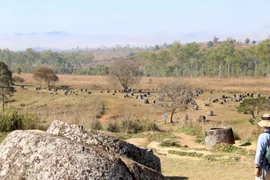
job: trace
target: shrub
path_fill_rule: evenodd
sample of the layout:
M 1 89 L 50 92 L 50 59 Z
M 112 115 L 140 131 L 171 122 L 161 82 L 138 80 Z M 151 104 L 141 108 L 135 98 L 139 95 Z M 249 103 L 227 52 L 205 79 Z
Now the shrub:
M 20 115 L 22 116 L 22 119 L 23 129 L 35 129 L 37 126 L 37 118 L 38 120 L 37 116 L 30 114 L 27 113 L 27 114 Z
M 161 131 L 157 124 L 156 125 L 155 121 L 148 119 L 144 119 L 144 121 L 143 119 L 141 123 L 143 126 L 143 130 L 146 131 Z
M 250 123 L 253 125 L 255 125 L 255 119 L 251 118 L 248 120 L 249 122 Z
M 5 132 L 7 132 L 18 129 L 22 129 L 23 125 L 22 127 L 22 117 L 18 116 L 19 115 L 15 112 L 9 112 L 7 111 L 3 113 L 0 116 L 0 131 Z
M 0 131 L 5 132 L 7 132 L 19 129 L 32 129 L 36 127 L 36 117 L 32 115 L 28 114 L 23 115 L 19 115 L 16 111 L 6 111 L 0 115 Z
M 121 129 L 123 132 L 130 133 L 137 133 L 142 131 L 143 129 L 143 125 L 144 124 L 140 123 L 141 122 L 137 120 L 125 119 L 126 120 L 122 120 L 121 123 Z
M 106 130 L 110 132 L 121 132 L 131 134 L 136 134 L 141 132 L 150 131 L 161 131 L 155 122 L 155 121 L 148 119 L 149 118 L 141 120 L 129 117 L 127 118 L 120 118 L 116 120 L 110 119 L 112 120 L 107 121 L 107 125 Z
M 109 120 L 108 125 L 106 129 L 107 131 L 112 132 L 120 132 L 120 128 L 118 123 L 115 121 L 110 121 Z
M 22 83 L 25 81 L 23 78 L 16 76 L 15 75 L 12 79 L 13 82 Z
M 98 130 L 102 130 L 103 128 L 103 127 L 100 121 L 99 120 L 96 120 L 92 121 L 90 125 L 91 129 Z

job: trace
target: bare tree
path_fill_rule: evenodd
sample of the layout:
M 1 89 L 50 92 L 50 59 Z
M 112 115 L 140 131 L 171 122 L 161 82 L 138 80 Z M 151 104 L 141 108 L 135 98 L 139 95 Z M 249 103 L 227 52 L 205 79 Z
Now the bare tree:
M 185 111 L 192 100 L 193 94 L 193 93 L 188 83 L 183 81 L 178 80 L 176 81 L 165 83 L 160 84 L 159 86 L 162 92 L 161 96 L 164 98 L 165 98 L 169 101 L 164 101 L 162 102 L 167 102 L 169 103 L 170 113 L 171 113 L 170 118 L 170 122 L 174 124 L 173 117 L 177 110 L 181 111 Z
M 117 83 L 121 85 L 124 89 L 133 84 L 135 84 L 139 82 L 139 69 L 138 65 L 133 62 L 134 61 L 121 60 L 113 63 L 113 64 L 109 69 L 109 79 L 108 79 L 110 83 Z

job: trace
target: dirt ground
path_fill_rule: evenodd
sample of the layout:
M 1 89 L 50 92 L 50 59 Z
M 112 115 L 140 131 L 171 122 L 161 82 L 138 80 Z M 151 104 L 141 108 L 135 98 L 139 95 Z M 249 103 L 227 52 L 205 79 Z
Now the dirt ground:
M 140 147 L 145 147 L 153 149 L 154 153 L 159 157 L 161 161 L 162 173 L 167 177 L 172 180 L 182 180 L 186 179 L 195 180 L 205 180 L 203 179 L 212 180 L 221 180 L 236 179 L 245 180 L 254 179 L 253 172 L 253 158 L 248 158 L 244 156 L 238 157 L 234 157 L 242 160 L 236 161 L 229 161 L 225 159 L 230 157 L 230 155 L 223 155 L 222 157 L 224 160 L 213 161 L 204 159 L 200 157 L 182 156 L 167 153 L 170 150 L 192 152 L 201 153 L 205 155 L 212 155 L 213 153 L 207 148 L 203 145 L 194 142 L 194 136 L 187 135 L 183 133 L 177 133 L 175 134 L 179 139 L 180 144 L 188 148 L 185 150 L 179 148 L 173 147 L 162 147 L 159 142 L 148 142 L 147 138 L 136 138 L 125 140 L 128 142 Z M 240 147 L 247 150 L 255 150 L 256 146 L 256 142 L 249 144 L 245 146 L 241 146 L 241 141 L 236 141 L 234 146 Z

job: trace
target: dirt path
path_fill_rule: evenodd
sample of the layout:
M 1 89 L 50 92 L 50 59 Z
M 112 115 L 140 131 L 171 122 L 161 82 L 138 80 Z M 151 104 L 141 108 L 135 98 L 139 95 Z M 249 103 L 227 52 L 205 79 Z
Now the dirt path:
M 202 158 L 200 157 L 185 156 L 181 156 L 169 153 L 170 150 L 175 151 L 179 151 L 188 153 L 189 152 L 195 152 L 199 154 L 203 154 L 203 156 L 207 155 L 211 155 L 210 156 L 215 154 L 208 148 L 205 145 L 194 142 L 195 137 L 193 136 L 187 135 L 183 133 L 175 133 L 175 134 L 178 138 L 178 142 L 180 143 L 182 147 L 162 147 L 159 142 L 154 142 L 156 141 L 149 142 L 147 138 L 137 138 L 127 139 L 126 141 L 139 147 L 146 148 L 151 148 L 156 154 L 158 156 L 161 158 L 164 157 L 171 159 L 188 160 L 195 161 L 202 160 Z M 251 143 L 241 144 L 241 141 L 236 141 L 234 145 L 238 147 L 240 147 L 247 150 L 255 150 L 256 146 L 256 143 Z M 224 160 L 232 158 L 230 154 L 225 154 L 217 158 L 220 159 L 224 159 Z M 245 163 L 246 159 L 247 158 L 243 157 L 240 159 L 243 159 L 243 163 Z
M 107 119 L 111 116 L 108 114 L 106 114 L 102 116 L 99 120 L 101 123 L 102 121 L 102 123 L 107 121 Z

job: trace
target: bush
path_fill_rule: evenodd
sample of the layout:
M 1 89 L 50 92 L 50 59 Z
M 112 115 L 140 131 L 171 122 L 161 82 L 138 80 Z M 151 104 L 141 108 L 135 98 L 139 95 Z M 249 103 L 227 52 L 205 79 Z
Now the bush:
M 115 121 L 114 122 L 110 121 L 109 120 L 108 125 L 106 129 L 107 131 L 112 132 L 120 132 L 120 128 L 118 123 Z
M 143 130 L 143 126 L 141 122 L 140 124 L 140 121 L 136 120 L 124 119 L 126 120 L 121 121 L 121 130 L 127 133 L 137 133 L 142 131 Z
M 141 124 L 143 125 L 144 132 L 145 131 L 162 131 L 160 129 L 155 122 L 155 121 L 148 119 L 144 119 L 146 120 L 143 120 Z
M 31 129 L 35 128 L 36 124 L 36 120 L 35 116 L 29 115 L 31 114 L 20 115 L 15 111 L 6 111 L 0 115 L 0 131 L 3 132 L 7 132 L 19 129 Z
M 248 120 L 252 125 L 255 125 L 255 119 L 252 118 Z
M 120 118 L 122 119 L 112 120 L 108 121 L 107 124 L 106 130 L 110 132 L 121 132 L 130 134 L 134 134 L 147 131 L 161 131 L 155 122 L 156 121 L 154 121 L 147 119 L 141 120 L 130 118 Z
M 98 130 L 102 130 L 103 128 L 103 127 L 100 121 L 99 120 L 96 120 L 92 121 L 90 125 L 91 129 Z
M 25 114 L 20 116 L 22 116 L 22 119 L 23 129 L 33 129 L 37 128 L 37 123 L 36 123 L 38 118 L 37 117 L 37 116 L 30 114 Z
M 23 78 L 16 76 L 15 75 L 12 79 L 13 82 L 22 83 L 25 81 Z
M 7 111 L 3 113 L 0 116 L 0 131 L 3 132 L 7 132 L 12 131 L 18 129 L 22 129 L 23 125 L 22 124 L 22 117 L 18 116 L 19 115 L 15 112 L 7 112 Z

